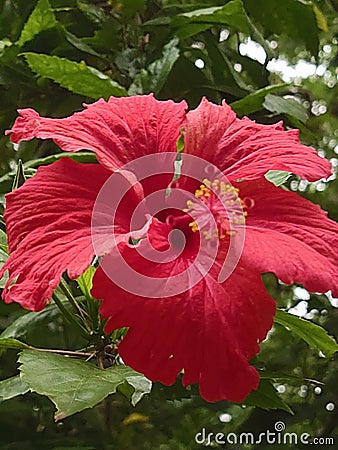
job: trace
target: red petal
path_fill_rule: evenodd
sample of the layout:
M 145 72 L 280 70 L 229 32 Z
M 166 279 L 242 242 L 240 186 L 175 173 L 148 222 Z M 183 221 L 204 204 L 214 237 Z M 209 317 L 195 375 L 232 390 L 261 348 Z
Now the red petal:
M 208 401 L 216 401 L 226 399 L 233 401 L 242 401 L 251 390 L 257 388 L 259 379 L 258 373 L 247 361 L 259 351 L 258 343 L 264 339 L 273 322 L 275 304 L 265 291 L 260 280 L 259 274 L 254 274 L 242 267 L 238 267 L 228 280 L 222 285 L 209 275 L 192 289 L 179 296 L 165 299 L 146 299 L 132 295 L 119 288 L 109 280 L 100 267 L 95 274 L 92 293 L 97 298 L 104 299 L 101 309 L 102 317 L 110 317 L 106 327 L 107 333 L 119 327 L 129 327 L 129 331 L 119 347 L 119 351 L 126 364 L 143 373 L 153 381 L 160 381 L 165 384 L 172 384 L 180 371 L 184 370 L 183 385 L 199 382 L 201 395 Z
M 7 205 L 5 214 L 11 255 L 0 273 L 0 278 L 5 270 L 9 270 L 9 279 L 1 297 L 8 303 L 14 301 L 29 309 L 37 311 L 42 309 L 59 283 L 62 274 L 66 269 L 70 278 L 77 278 L 90 264 L 94 254 L 91 235 L 91 213 L 98 191 L 111 173 L 99 165 L 88 165 L 76 163 L 68 158 L 64 158 L 50 166 L 40 167 L 34 177 L 26 181 L 24 185 L 6 196 Z
M 176 103 L 172 101 L 157 101 L 152 95 L 123 98 L 112 98 L 107 102 L 102 99 L 90 105 L 85 105 L 86 109 L 67 118 L 55 119 L 40 117 L 38 113 L 32 109 L 18 110 L 21 116 L 17 119 L 12 129 L 5 133 L 12 133 L 11 140 L 16 143 L 34 138 L 46 139 L 51 138 L 63 150 L 72 152 L 87 149 L 95 152 L 99 161 L 107 168 L 115 170 L 123 164 L 134 159 L 151 153 L 164 152 L 176 152 L 176 145 L 185 117 L 186 102 Z
M 285 284 L 300 283 L 311 292 L 325 292 L 332 289 L 334 296 L 338 296 L 337 266 L 338 262 L 338 224 L 327 218 L 327 214 L 321 208 L 296 194 L 276 187 L 264 180 L 257 182 L 248 182 L 238 183 L 241 198 L 246 197 L 252 200 L 252 207 L 248 211 L 246 226 L 246 238 L 243 257 L 246 263 L 262 272 L 274 272 Z
M 214 105 L 204 98 L 198 108 L 188 113 L 185 135 L 185 151 L 205 159 L 213 164 L 232 180 L 241 179 L 251 180 L 262 177 L 269 170 L 289 171 L 311 181 L 330 176 L 331 172 L 330 163 L 321 157 L 310 147 L 306 147 L 299 142 L 298 135 L 298 130 L 285 131 L 280 123 L 272 125 L 266 125 L 258 124 L 247 118 L 237 119 L 231 108 L 225 103 L 221 106 Z

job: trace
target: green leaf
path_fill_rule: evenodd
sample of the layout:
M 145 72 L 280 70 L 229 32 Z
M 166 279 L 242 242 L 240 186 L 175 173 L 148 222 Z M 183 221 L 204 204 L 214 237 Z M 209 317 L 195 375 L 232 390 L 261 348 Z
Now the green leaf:
M 8 256 L 4 251 L 0 249 L 0 268 L 3 266 L 8 258 Z M 3 276 L 0 280 L 0 289 L 3 289 L 5 286 L 7 282 L 8 278 L 7 271 L 6 271 Z
M 26 336 L 29 332 L 42 323 L 47 321 L 51 322 L 56 320 L 60 315 L 60 311 L 54 303 L 45 307 L 42 311 L 38 312 L 29 312 L 19 317 L 9 326 L 0 334 L 0 338 L 22 338 Z
M 120 0 L 120 2 L 119 2 L 122 6 L 122 10 L 126 15 L 127 13 L 127 17 L 131 17 L 140 12 L 143 11 L 146 5 L 146 0 Z
M 325 16 L 322 12 L 318 7 L 318 6 L 314 4 L 312 5 L 316 20 L 317 25 L 319 29 L 325 32 L 328 32 L 329 30 L 327 20 Z
M 268 94 L 265 98 L 263 105 L 266 109 L 274 113 L 281 114 L 285 114 L 289 116 L 293 117 L 304 123 L 308 120 L 308 115 L 307 111 L 304 106 L 299 103 L 295 100 L 291 98 L 286 99 L 281 97 L 270 94 Z
M 12 338 L 0 338 L 0 349 L 27 349 L 31 348 L 30 346 L 16 339 Z
M 162 16 L 164 17 L 159 17 L 152 19 L 149 20 L 143 23 L 142 26 L 148 28 L 146 27 L 153 26 L 160 26 L 167 25 L 169 26 L 171 22 L 171 17 L 167 16 Z
M 0 249 L 7 253 L 8 252 L 8 248 L 7 237 L 6 233 L 0 228 Z M 1 216 L 0 218 L 1 220 Z
M 6 233 L 2 230 L 0 228 L 0 268 L 4 265 L 7 260 L 9 256 L 8 253 L 7 242 L 7 238 Z M 0 280 L 0 289 L 3 289 L 8 279 L 8 276 L 6 272 Z
M 265 174 L 265 178 L 272 183 L 277 187 L 283 185 L 292 174 L 291 172 L 282 171 L 276 170 L 270 170 Z
M 237 27 L 238 31 L 248 32 L 249 30 L 248 23 L 246 17 L 245 11 L 241 0 L 233 0 L 222 6 L 217 6 L 206 8 L 197 9 L 193 11 L 186 12 L 178 15 L 178 17 L 184 17 L 189 19 L 195 22 L 204 22 L 222 24 L 233 25 Z
M 260 382 L 257 390 L 251 392 L 242 403 L 248 406 L 254 406 L 262 408 L 267 410 L 276 409 L 283 410 L 291 414 L 294 414 L 292 410 L 286 402 L 284 402 L 270 381 L 264 379 L 260 381 Z
M 261 110 L 266 96 L 271 93 L 280 91 L 289 86 L 288 82 L 283 84 L 275 85 L 268 86 L 264 88 L 258 90 L 248 95 L 243 98 L 232 103 L 231 104 L 232 109 L 240 116 L 248 115 L 260 110 Z
M 175 38 L 164 46 L 161 58 L 149 65 L 146 71 L 141 71 L 135 79 L 129 90 L 129 94 L 133 95 L 153 92 L 156 95 L 161 91 L 173 66 L 179 57 L 180 53 L 179 49 L 177 48 L 178 40 L 179 39 Z
M 245 6 L 249 16 L 255 24 L 263 27 L 265 39 L 272 35 L 283 35 L 287 37 L 290 47 L 291 54 L 295 56 L 295 46 L 298 44 L 307 49 L 315 56 L 318 51 L 319 39 L 315 13 L 311 2 L 300 0 L 283 0 L 283 3 L 279 0 L 245 0 Z
M 271 47 L 267 41 L 262 34 L 260 30 L 256 25 L 254 21 L 250 19 L 250 17 L 246 14 L 247 19 L 250 27 L 250 38 L 260 44 L 263 48 L 266 54 L 266 59 L 263 65 L 267 65 L 267 62 L 273 58 L 278 56 L 277 52 L 273 49 Z
M 126 376 L 126 382 L 122 384 L 118 387 L 119 391 L 128 398 L 133 406 L 135 406 L 142 399 L 144 395 L 151 392 L 152 382 L 145 377 L 138 374 L 136 375 Z
M 25 174 L 24 171 L 23 164 L 21 158 L 20 160 L 19 158 L 15 176 L 13 181 L 12 190 L 12 191 L 23 185 L 26 180 Z
M 162 54 L 162 58 L 153 62 L 148 68 L 148 72 L 151 79 L 151 84 L 152 90 L 155 94 L 159 93 L 163 86 L 174 64 L 177 60 L 179 58 L 180 52 L 177 47 L 178 43 L 178 39 L 174 38 L 168 43 L 164 46 Z
M 82 11 L 89 20 L 95 24 L 99 25 L 105 22 L 106 17 L 103 9 L 95 5 L 91 5 L 90 2 L 86 2 L 78 0 L 77 0 L 76 4 L 80 11 Z
M 18 43 L 19 46 L 23 46 L 25 43 L 30 41 L 37 35 L 41 32 L 55 27 L 58 23 L 52 10 L 50 4 L 48 0 L 39 0 L 36 6 L 27 21 L 21 33 Z
M 127 96 L 126 90 L 116 82 L 109 77 L 93 67 L 89 66 L 83 61 L 79 63 L 63 58 L 43 54 L 29 53 L 22 53 L 29 66 L 34 72 L 43 77 L 48 78 L 59 84 L 63 87 L 77 94 L 90 97 L 94 99 L 103 98 L 107 99 L 111 96 Z
M 176 28 L 175 33 L 181 40 L 186 39 L 195 35 L 203 32 L 209 29 L 214 25 L 210 23 L 191 23 L 187 22 L 186 24 L 181 23 L 181 25 L 180 26 Z M 178 24 L 181 22 L 177 22 Z
M 262 370 L 258 369 L 261 380 L 265 379 L 269 380 L 274 383 L 289 383 L 293 384 L 295 383 L 300 384 L 304 384 L 304 382 L 307 382 L 318 385 L 324 385 L 324 383 L 318 380 L 311 378 L 300 376 L 292 375 L 280 372 L 277 373 L 265 370 Z
M 81 39 L 76 36 L 68 31 L 63 27 L 62 26 L 62 30 L 68 42 L 76 48 L 83 52 L 90 54 L 94 56 L 100 57 L 100 55 L 88 45 Z
M 123 365 L 102 370 L 90 363 L 66 357 L 60 355 L 29 350 L 23 350 L 19 357 L 21 376 L 22 380 L 27 383 L 32 390 L 51 399 L 57 408 L 54 420 L 59 421 L 75 413 L 94 406 L 110 394 L 114 393 L 124 383 L 130 383 L 134 389 L 134 394 L 131 398 L 133 403 L 137 402 L 143 394 L 150 392 L 150 382 L 146 383 L 144 376 Z
M 178 153 L 182 153 L 184 149 L 184 128 L 181 128 L 180 131 L 180 136 L 176 144 L 177 151 Z
M 294 315 L 288 313 L 282 310 L 277 310 L 274 322 L 290 330 L 306 342 L 312 348 L 320 351 L 328 358 L 338 351 L 338 345 L 333 338 L 328 335 L 325 329 L 318 325 Z
M 232 26 L 238 31 L 249 34 L 250 29 L 246 14 L 241 0 L 233 0 L 223 6 L 217 6 L 208 8 L 204 8 L 191 11 L 178 15 L 172 19 L 172 24 L 179 28 L 177 35 L 181 38 L 185 38 L 191 36 L 216 24 Z M 195 23 L 195 29 L 191 29 L 188 27 Z M 196 24 L 202 25 L 202 30 Z
M 0 381 L 0 403 L 4 401 L 15 397 L 19 395 L 23 395 L 29 391 L 31 391 L 29 387 L 25 382 L 21 380 L 20 375 Z
M 206 62 L 206 66 L 211 70 L 211 77 L 214 81 L 213 85 L 215 90 L 219 89 L 223 84 L 225 92 L 229 92 L 234 96 L 239 89 L 239 96 L 245 95 L 251 88 L 248 85 L 243 79 L 242 75 L 235 71 L 227 50 L 224 45 L 219 45 L 215 39 L 213 34 L 210 32 L 204 34 L 205 49 L 207 53 L 208 57 L 207 57 L 202 53 L 200 57 Z M 228 87 L 224 86 L 228 84 Z
M 92 281 L 96 270 L 94 266 L 89 266 L 88 268 L 77 280 L 78 283 L 82 292 L 85 296 L 86 297 L 91 299 L 92 297 L 90 292 L 92 288 L 93 284 Z
M 75 161 L 82 163 L 97 163 L 96 156 L 94 152 L 89 152 L 81 151 L 76 153 L 72 152 L 64 152 L 52 155 L 47 156 L 42 158 L 31 160 L 23 164 L 25 170 L 29 168 L 33 168 L 38 167 L 42 165 L 48 165 L 64 157 L 67 157 Z

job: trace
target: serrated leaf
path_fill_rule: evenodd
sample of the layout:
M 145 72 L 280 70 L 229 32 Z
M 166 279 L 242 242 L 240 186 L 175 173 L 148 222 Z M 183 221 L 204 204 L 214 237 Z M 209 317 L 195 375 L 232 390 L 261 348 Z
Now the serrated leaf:
M 52 10 L 50 4 L 48 0 L 39 0 L 36 6 L 31 14 L 28 19 L 21 33 L 18 43 L 19 46 L 23 46 L 27 42 L 28 42 L 41 32 L 55 27 L 58 23 Z
M 276 186 L 280 186 L 284 184 L 292 174 L 291 172 L 282 171 L 276 170 L 270 170 L 265 174 L 265 178 Z
M 31 348 L 30 346 L 16 339 L 12 338 L 0 338 L 0 349 L 27 349 Z
M 257 390 L 252 391 L 246 398 L 242 403 L 248 406 L 254 406 L 269 410 L 274 409 L 283 410 L 291 414 L 295 414 L 294 413 L 288 404 L 282 399 L 273 385 L 270 381 L 264 379 L 260 381 L 260 382 Z
M 15 397 L 19 395 L 23 395 L 29 391 L 31 391 L 29 387 L 25 382 L 21 380 L 20 375 L 13 377 L 0 381 L 0 403 Z
M 328 335 L 326 330 L 320 326 L 297 316 L 290 314 L 282 310 L 277 310 L 274 322 L 290 330 L 306 342 L 312 348 L 320 351 L 328 358 L 338 351 L 338 344 Z
M 125 89 L 109 77 L 93 67 L 89 66 L 83 61 L 79 63 L 61 57 L 34 53 L 22 53 L 29 66 L 34 72 L 43 77 L 48 78 L 59 84 L 63 87 L 74 93 L 96 99 L 103 98 L 107 99 L 111 96 L 119 97 L 128 95 Z
M 175 38 L 164 46 L 161 58 L 149 65 L 147 69 L 140 72 L 129 89 L 129 94 L 133 95 L 153 92 L 156 95 L 161 91 L 173 66 L 179 57 L 180 53 L 179 49 L 177 48 L 178 40 L 179 39 Z
M 264 88 L 258 90 L 248 95 L 243 98 L 232 103 L 231 104 L 232 109 L 240 116 L 248 115 L 260 110 L 262 108 L 266 95 L 283 90 L 285 88 L 290 85 L 287 83 L 275 85 L 268 86 Z
M 274 113 L 281 114 L 285 114 L 289 116 L 293 117 L 304 123 L 308 120 L 308 115 L 307 111 L 304 106 L 299 103 L 295 100 L 291 98 L 286 99 L 281 97 L 270 94 L 268 94 L 265 98 L 263 105 L 266 109 Z
M 103 370 L 99 369 L 91 363 L 65 357 L 60 355 L 40 352 L 32 350 L 23 350 L 19 357 L 21 377 L 29 386 L 32 390 L 51 399 L 55 405 L 57 409 L 54 420 L 59 421 L 75 413 L 94 406 L 110 394 L 115 393 L 118 387 L 130 380 L 130 384 L 134 385 L 136 399 L 131 400 L 135 402 L 141 395 L 141 387 L 143 383 L 144 376 L 124 365 L 116 366 Z M 136 382 L 137 377 L 141 379 Z
M 60 310 L 58 309 L 56 305 L 52 304 L 45 307 L 42 311 L 38 312 L 29 312 L 23 315 L 18 318 L 0 334 L 0 339 L 7 338 L 22 338 L 26 336 L 31 330 L 38 326 L 43 322 L 48 321 L 55 321 L 60 314 Z

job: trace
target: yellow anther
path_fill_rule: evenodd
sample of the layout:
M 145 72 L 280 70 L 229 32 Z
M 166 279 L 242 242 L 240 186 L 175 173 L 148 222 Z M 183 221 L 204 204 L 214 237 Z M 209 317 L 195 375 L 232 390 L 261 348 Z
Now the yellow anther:
M 196 222 L 192 222 L 190 223 L 189 224 L 189 228 L 190 226 L 193 232 L 197 232 L 199 230 L 198 226 Z
M 247 212 L 242 210 L 246 206 L 239 196 L 239 189 L 234 187 L 230 184 L 216 179 L 212 181 L 203 178 L 203 182 L 195 192 L 195 196 L 206 208 L 213 217 L 213 221 L 208 219 L 208 214 L 198 203 L 191 200 L 187 201 L 187 207 L 183 211 L 191 214 L 194 218 L 198 217 L 198 221 L 192 221 L 189 226 L 193 232 L 201 231 L 202 235 L 205 239 L 224 239 L 228 236 L 236 235 L 236 231 L 231 229 L 233 225 L 244 225 Z M 200 229 L 196 222 L 200 223 Z

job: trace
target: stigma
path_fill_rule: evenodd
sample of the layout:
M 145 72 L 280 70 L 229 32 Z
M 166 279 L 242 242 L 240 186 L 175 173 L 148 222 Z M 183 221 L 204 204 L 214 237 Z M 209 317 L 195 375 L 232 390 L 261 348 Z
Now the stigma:
M 196 200 L 188 200 L 184 212 L 188 213 L 194 220 L 189 223 L 189 226 L 194 233 L 200 231 L 205 239 L 223 239 L 236 234 L 236 227 L 244 225 L 247 214 L 245 210 L 245 204 L 239 196 L 239 190 L 229 183 L 216 179 L 212 181 L 204 178 L 203 183 L 194 193 Z

